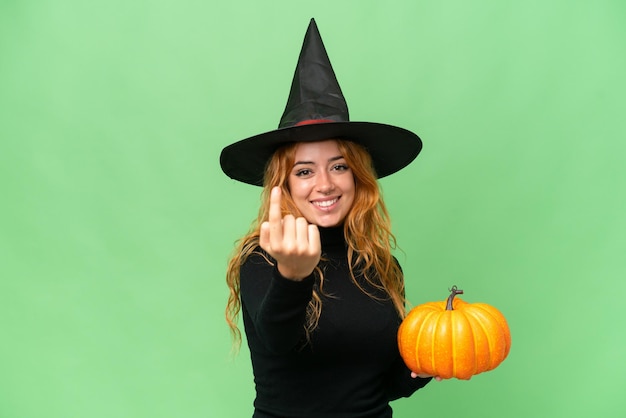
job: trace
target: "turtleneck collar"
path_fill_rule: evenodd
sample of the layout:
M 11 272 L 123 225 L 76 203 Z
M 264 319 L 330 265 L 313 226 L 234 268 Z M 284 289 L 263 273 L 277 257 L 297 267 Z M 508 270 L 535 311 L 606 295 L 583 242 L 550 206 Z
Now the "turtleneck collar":
M 320 234 L 321 243 L 323 252 L 327 252 L 333 250 L 338 250 L 345 251 L 346 247 L 346 243 L 344 235 L 344 230 L 343 225 L 333 227 L 318 227 Z

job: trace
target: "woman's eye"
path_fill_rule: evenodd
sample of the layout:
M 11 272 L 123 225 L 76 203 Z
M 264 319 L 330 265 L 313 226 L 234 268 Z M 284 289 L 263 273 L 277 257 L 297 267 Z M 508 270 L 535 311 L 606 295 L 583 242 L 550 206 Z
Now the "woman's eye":
M 295 175 L 299 177 L 306 176 L 307 176 L 311 174 L 311 170 L 307 169 L 301 169 L 296 172 Z
M 348 166 L 345 164 L 338 164 L 334 166 L 333 165 L 333 170 L 338 171 L 343 171 L 348 170 Z

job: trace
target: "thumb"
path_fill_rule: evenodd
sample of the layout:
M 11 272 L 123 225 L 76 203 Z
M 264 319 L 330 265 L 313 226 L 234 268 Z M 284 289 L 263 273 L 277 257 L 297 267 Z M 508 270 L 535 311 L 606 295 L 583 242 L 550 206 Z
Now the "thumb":
M 268 223 L 267 221 L 262 223 L 260 228 L 259 243 L 260 247 L 266 251 L 266 252 L 270 253 L 270 232 L 269 221 Z

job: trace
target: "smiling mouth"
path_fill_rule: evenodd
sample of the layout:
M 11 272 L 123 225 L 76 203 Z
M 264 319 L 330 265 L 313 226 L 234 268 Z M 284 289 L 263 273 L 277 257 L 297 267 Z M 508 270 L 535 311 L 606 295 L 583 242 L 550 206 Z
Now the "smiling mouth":
M 339 198 L 335 198 L 333 199 L 321 201 L 313 201 L 312 204 L 317 207 L 321 209 L 325 209 L 329 208 L 338 202 Z

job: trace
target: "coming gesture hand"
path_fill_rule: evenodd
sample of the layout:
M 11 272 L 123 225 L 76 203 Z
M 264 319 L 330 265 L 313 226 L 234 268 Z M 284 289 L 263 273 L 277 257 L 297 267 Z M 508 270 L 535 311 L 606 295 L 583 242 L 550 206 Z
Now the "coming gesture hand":
M 284 277 L 291 280 L 300 281 L 311 274 L 319 262 L 321 255 L 321 245 L 319 233 L 316 225 L 308 223 L 306 219 L 302 217 L 295 218 L 291 213 L 283 218 L 281 212 L 281 190 L 278 186 L 271 190 L 268 221 L 262 223 L 260 230 L 260 246 L 276 260 L 279 272 Z

